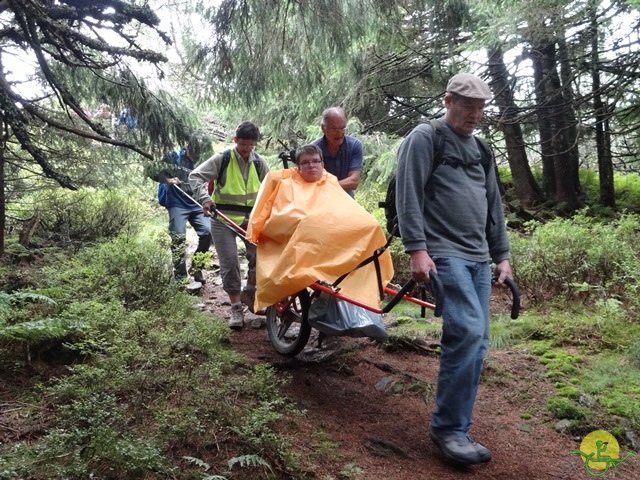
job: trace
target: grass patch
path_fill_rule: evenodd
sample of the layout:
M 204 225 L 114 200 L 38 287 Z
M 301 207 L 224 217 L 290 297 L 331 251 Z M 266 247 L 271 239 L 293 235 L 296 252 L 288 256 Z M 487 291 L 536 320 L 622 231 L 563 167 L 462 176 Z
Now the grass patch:
M 629 365 L 629 357 L 623 353 L 607 353 L 591 360 L 586 368 L 582 369 L 580 377 L 582 386 L 586 392 L 593 396 L 608 413 L 628 418 L 632 423 L 635 429 L 640 429 L 640 371 L 636 368 Z
M 427 339 L 440 340 L 442 332 L 442 319 L 433 317 L 432 311 L 427 309 L 425 318 L 421 318 L 421 308 L 413 303 L 405 301 L 400 301 L 386 317 L 387 329 L 392 336 L 401 337 L 409 337 L 421 339 Z

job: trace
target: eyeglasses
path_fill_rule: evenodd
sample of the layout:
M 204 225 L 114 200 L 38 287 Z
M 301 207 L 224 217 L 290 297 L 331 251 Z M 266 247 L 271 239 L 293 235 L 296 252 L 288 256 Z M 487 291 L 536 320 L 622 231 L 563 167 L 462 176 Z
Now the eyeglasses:
M 327 131 L 331 133 L 345 133 L 347 130 L 346 126 L 345 128 L 328 128 Z
M 298 167 L 308 167 L 312 165 L 318 165 L 324 162 L 321 160 L 313 160 L 309 161 L 300 162 Z

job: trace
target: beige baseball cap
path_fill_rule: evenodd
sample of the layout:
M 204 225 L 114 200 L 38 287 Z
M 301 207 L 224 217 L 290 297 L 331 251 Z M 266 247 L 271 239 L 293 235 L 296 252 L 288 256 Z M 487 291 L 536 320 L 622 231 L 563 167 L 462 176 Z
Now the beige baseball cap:
M 469 73 L 460 73 L 452 76 L 447 85 L 446 92 L 455 93 L 464 97 L 487 100 L 492 99 L 492 94 L 487 83 L 477 76 Z

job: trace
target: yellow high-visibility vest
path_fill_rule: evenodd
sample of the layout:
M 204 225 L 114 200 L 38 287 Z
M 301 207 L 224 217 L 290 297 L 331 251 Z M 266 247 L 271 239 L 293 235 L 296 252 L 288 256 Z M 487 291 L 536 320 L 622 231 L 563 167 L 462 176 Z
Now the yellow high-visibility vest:
M 243 177 L 235 152 L 232 149 L 230 161 L 226 169 L 226 180 L 222 186 L 217 180 L 214 193 L 214 200 L 217 209 L 227 216 L 231 220 L 240 226 L 249 215 L 251 209 L 255 203 L 261 182 L 257 170 L 257 165 L 250 166 L 258 161 L 250 161 L 248 174 L 246 183 Z M 235 210 L 225 209 L 225 206 L 232 206 L 247 207 L 246 213 L 239 212 Z

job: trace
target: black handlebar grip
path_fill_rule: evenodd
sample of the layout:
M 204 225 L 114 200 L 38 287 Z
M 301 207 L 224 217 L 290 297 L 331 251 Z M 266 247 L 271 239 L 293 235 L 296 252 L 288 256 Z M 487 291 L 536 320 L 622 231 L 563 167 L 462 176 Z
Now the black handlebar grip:
M 511 290 L 512 298 L 511 319 L 517 319 L 519 315 L 520 307 L 520 293 L 519 289 L 515 283 L 510 277 L 506 277 L 504 282 L 509 288 Z M 497 282 L 498 278 L 497 276 L 492 278 L 492 282 Z
M 444 301 L 444 290 L 443 285 L 439 277 L 434 271 L 429 271 L 430 281 L 427 285 L 428 288 L 435 301 L 435 305 L 434 314 L 435 317 L 441 317 Z

